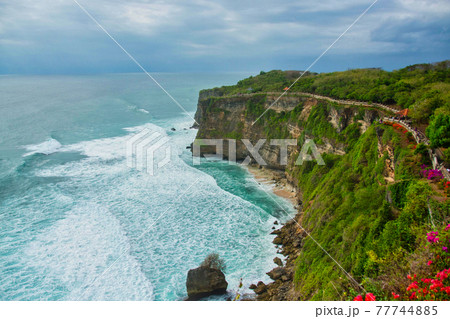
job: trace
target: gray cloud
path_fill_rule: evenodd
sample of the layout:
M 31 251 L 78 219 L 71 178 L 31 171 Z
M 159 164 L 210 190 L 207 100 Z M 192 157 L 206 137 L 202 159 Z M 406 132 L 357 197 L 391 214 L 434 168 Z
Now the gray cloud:
M 370 4 L 371 0 L 324 0 L 317 3 L 309 1 L 239 0 L 217 1 L 195 0 L 184 1 L 180 0 L 158 1 L 134 0 L 129 1 L 109 0 L 86 1 L 78 0 L 108 30 L 140 61 L 152 71 L 248 71 L 277 68 L 284 69 L 304 69 Z M 0 73 L 31 73 L 137 71 L 134 65 L 115 45 L 76 5 L 72 0 L 44 0 L 38 1 L 24 0 L 6 1 L 0 0 Z M 395 57 L 403 54 L 405 63 L 423 62 L 448 58 L 450 3 L 445 0 L 379 0 L 377 4 L 353 27 L 316 67 L 318 71 L 360 66 L 355 61 L 372 61 L 385 68 L 401 67 Z

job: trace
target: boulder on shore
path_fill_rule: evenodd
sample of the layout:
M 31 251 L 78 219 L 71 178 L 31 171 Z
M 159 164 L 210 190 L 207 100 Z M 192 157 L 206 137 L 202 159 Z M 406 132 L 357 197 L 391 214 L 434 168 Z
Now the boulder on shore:
M 267 286 L 261 281 L 259 281 L 257 285 L 257 288 L 253 290 L 256 294 L 260 294 L 264 293 L 267 289 Z
M 250 289 L 254 290 L 255 294 L 261 294 L 267 291 L 267 286 L 261 281 L 259 281 L 256 286 L 255 284 L 250 285 Z
M 276 264 L 280 267 L 284 266 L 283 265 L 283 262 L 282 261 L 279 257 L 275 257 L 273 260 L 275 264 Z
M 189 270 L 187 277 L 186 285 L 188 296 L 188 300 L 197 300 L 201 298 L 216 294 L 225 294 L 228 284 L 226 280 L 223 272 L 217 269 L 208 267 L 201 266 L 197 268 Z
M 285 275 L 285 269 L 282 267 L 277 267 L 275 268 L 266 274 L 273 280 L 276 280 L 280 278 L 284 275 Z

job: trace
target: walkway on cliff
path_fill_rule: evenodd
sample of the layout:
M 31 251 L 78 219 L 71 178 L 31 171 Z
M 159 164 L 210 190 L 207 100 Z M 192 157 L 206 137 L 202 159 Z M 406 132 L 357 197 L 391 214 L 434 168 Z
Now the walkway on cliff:
M 381 109 L 381 110 L 390 114 L 395 114 L 401 110 L 390 106 L 379 103 L 373 103 L 350 100 L 340 100 L 325 96 L 303 92 L 288 92 L 283 94 L 283 96 L 305 96 L 321 100 L 324 100 L 344 105 L 367 107 Z M 400 120 L 393 117 L 384 117 L 382 122 L 394 122 L 400 125 L 410 132 L 411 132 L 417 144 L 422 143 L 428 146 L 430 145 L 430 141 L 425 135 L 417 129 L 413 129 L 407 121 Z M 437 169 L 441 171 L 446 179 L 450 181 L 450 175 L 443 163 L 439 163 L 438 158 L 434 149 L 429 149 L 428 151 L 434 169 Z M 280 96 L 280 92 L 259 92 L 255 93 L 251 93 L 228 95 L 223 97 L 234 97 L 253 96 L 259 94 L 263 94 Z
M 310 97 L 321 100 L 325 100 L 330 102 L 334 102 L 339 104 L 355 106 L 370 107 L 378 108 L 391 113 L 395 113 L 400 111 L 400 109 L 397 109 L 391 106 L 386 105 L 379 103 L 375 103 L 367 102 L 352 100 L 342 100 L 336 99 L 329 97 L 310 93 L 302 92 L 287 92 L 282 96 L 305 96 Z M 234 97 L 251 96 L 259 94 L 264 94 L 281 96 L 280 92 L 258 92 L 254 93 L 247 93 L 222 96 L 224 97 Z
M 428 146 L 430 145 L 430 141 L 426 136 L 416 129 L 414 129 L 407 123 L 403 121 L 393 118 L 385 117 L 382 119 L 384 123 L 396 123 L 400 125 L 408 131 L 411 132 L 417 144 L 422 143 Z M 440 170 L 445 178 L 450 181 L 450 174 L 447 170 L 443 163 L 439 163 L 437 153 L 436 155 L 436 150 L 429 148 L 428 151 L 433 168 Z

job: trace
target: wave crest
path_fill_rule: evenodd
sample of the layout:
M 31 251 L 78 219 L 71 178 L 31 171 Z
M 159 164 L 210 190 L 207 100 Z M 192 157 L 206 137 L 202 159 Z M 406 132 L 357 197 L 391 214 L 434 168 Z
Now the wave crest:
M 25 156 L 29 156 L 37 153 L 47 155 L 49 155 L 58 151 L 62 146 L 60 142 L 55 139 L 51 138 L 50 138 L 45 141 L 39 144 L 28 145 L 24 147 L 29 152 L 23 155 Z

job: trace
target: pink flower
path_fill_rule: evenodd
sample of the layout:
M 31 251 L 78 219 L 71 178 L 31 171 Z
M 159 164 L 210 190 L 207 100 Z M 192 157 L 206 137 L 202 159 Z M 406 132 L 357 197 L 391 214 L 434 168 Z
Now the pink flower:
M 438 233 L 437 231 L 435 232 L 433 232 L 427 233 L 427 241 L 431 243 L 435 243 L 439 241 L 439 238 L 437 237 Z
M 443 251 L 448 252 L 448 247 L 444 246 L 442 248 Z
M 448 224 L 445 229 L 445 231 L 448 231 L 450 228 L 450 224 Z
M 427 262 L 427 265 L 431 265 L 433 262 L 434 261 L 430 260 Z

